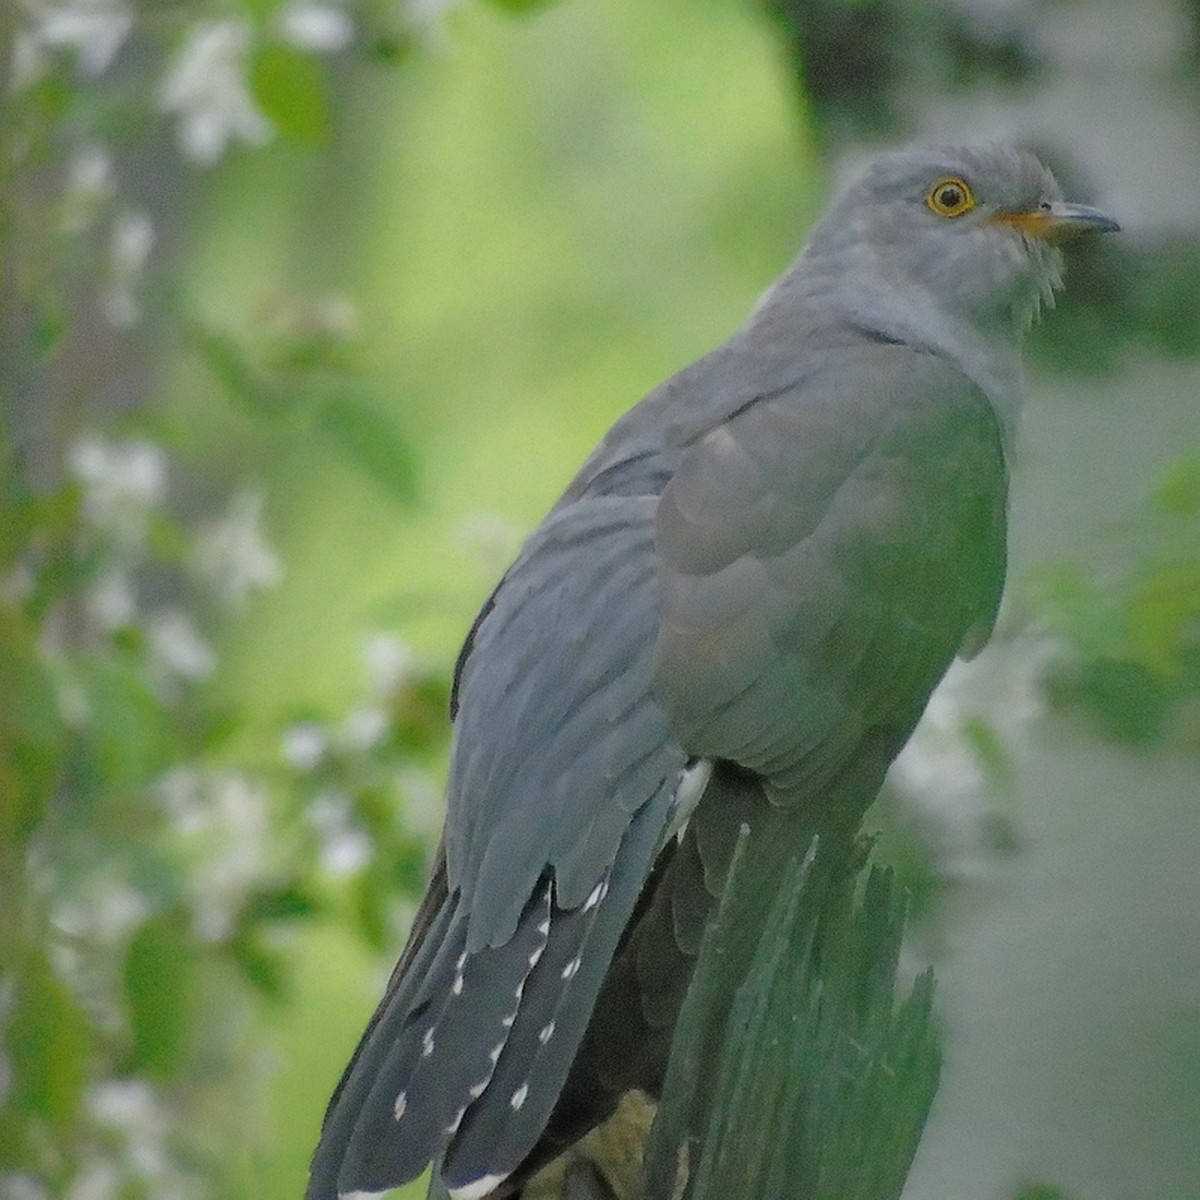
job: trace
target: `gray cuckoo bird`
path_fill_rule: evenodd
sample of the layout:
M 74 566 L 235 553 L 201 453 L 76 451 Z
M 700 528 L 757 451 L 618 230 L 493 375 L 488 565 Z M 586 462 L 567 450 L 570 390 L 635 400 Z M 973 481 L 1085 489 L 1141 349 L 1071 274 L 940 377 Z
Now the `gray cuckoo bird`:
M 516 1196 L 531 1172 L 612 1112 L 623 1091 L 660 1089 L 671 1032 L 734 832 L 757 814 L 832 804 L 862 814 L 954 656 L 973 654 L 990 636 L 1005 575 L 1007 460 L 1020 405 L 1019 336 L 1059 283 L 1061 234 L 1118 227 L 1098 210 L 1065 202 L 1051 174 L 1029 153 L 994 147 L 913 149 L 880 157 L 815 226 L 805 250 L 728 342 L 666 381 L 617 422 L 528 541 L 478 616 L 458 660 L 452 703 L 454 734 L 445 829 L 430 883 L 402 957 L 329 1106 L 312 1166 L 308 1200 L 382 1191 L 414 1178 L 429 1164 L 453 1200 Z

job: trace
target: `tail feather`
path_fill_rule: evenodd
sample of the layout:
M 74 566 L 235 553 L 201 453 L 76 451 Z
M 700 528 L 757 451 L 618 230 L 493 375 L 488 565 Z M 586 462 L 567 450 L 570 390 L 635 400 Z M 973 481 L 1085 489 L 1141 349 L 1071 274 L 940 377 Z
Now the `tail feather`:
M 578 1049 L 600 989 L 643 882 L 644 863 L 651 854 L 663 827 L 675 780 L 663 781 L 657 797 L 633 818 L 612 866 L 577 908 L 552 912 L 546 949 L 529 980 L 511 1033 L 486 1092 L 467 1112 L 442 1164 L 442 1174 L 453 1192 L 460 1192 L 478 1178 L 529 1170 L 528 1158 L 546 1127 Z
M 379 1069 L 395 1039 L 400 1036 L 411 1011 L 421 1003 L 417 996 L 421 982 L 436 969 L 437 960 L 445 956 L 446 941 L 451 937 L 455 912 L 453 904 L 445 904 L 426 924 L 424 940 L 407 955 L 406 971 L 394 973 L 388 988 L 341 1079 L 327 1110 L 319 1143 L 312 1162 L 306 1200 L 336 1200 L 339 1192 L 352 1189 L 339 1186 L 339 1177 L 357 1126 L 362 1106 L 378 1078 Z
M 599 863 L 596 881 L 577 907 L 558 908 L 551 873 L 544 873 L 520 915 L 513 936 L 502 945 L 468 952 L 470 915 L 460 893 L 443 894 L 441 906 L 427 918 L 424 942 L 407 953 L 331 1104 L 314 1161 L 307 1200 L 334 1200 L 345 1193 L 382 1191 L 413 1179 L 433 1160 L 451 1196 L 463 1200 L 518 1188 L 568 1075 L 595 1002 L 667 820 L 675 779 L 671 777 L 630 821 L 610 866 Z
M 551 885 L 546 879 L 528 903 L 513 938 L 503 946 L 466 954 L 466 917 L 457 918 L 444 947 L 421 987 L 418 1001 L 377 1066 L 371 1087 L 361 1104 L 340 1177 L 343 1190 L 395 1186 L 416 1176 L 451 1141 L 467 1109 L 487 1088 L 512 1029 L 527 979 L 542 952 L 551 901 Z
M 528 980 L 510 1035 L 497 1064 L 484 1098 L 468 1112 L 442 1167 L 452 1189 L 483 1174 L 509 1174 L 518 1167 L 541 1131 L 558 1092 L 591 1006 L 593 990 L 588 983 L 597 966 L 602 976 L 608 960 L 592 942 L 594 926 L 608 883 L 597 883 L 592 906 L 566 910 L 555 907 L 550 917 L 544 952 Z M 586 963 L 590 949 L 600 960 L 594 967 Z
M 382 1012 L 357 1056 L 355 1066 L 337 1106 L 336 1143 L 329 1133 L 323 1134 L 321 1153 L 329 1141 L 329 1154 L 336 1155 L 335 1172 L 336 1188 L 330 1196 L 355 1191 L 377 1191 L 409 1181 L 422 1171 L 427 1161 L 396 1132 L 395 1112 L 403 1109 L 402 1093 L 408 1075 L 423 1050 L 423 1033 L 444 1004 L 444 992 L 432 990 L 440 983 L 448 983 L 465 940 L 465 922 L 453 907 L 438 924 L 439 941 L 431 946 L 431 953 L 418 956 L 400 987 L 384 1001 Z M 386 1120 L 381 1109 L 380 1096 L 389 1092 Z

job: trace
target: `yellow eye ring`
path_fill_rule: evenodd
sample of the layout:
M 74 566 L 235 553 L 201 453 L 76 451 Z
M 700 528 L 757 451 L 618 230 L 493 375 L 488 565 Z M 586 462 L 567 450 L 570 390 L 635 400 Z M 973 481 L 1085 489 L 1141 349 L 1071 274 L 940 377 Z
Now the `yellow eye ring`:
M 956 177 L 944 177 L 936 182 L 927 196 L 926 203 L 933 212 L 940 216 L 950 218 L 961 216 L 975 207 L 975 200 L 970 188 L 965 181 Z

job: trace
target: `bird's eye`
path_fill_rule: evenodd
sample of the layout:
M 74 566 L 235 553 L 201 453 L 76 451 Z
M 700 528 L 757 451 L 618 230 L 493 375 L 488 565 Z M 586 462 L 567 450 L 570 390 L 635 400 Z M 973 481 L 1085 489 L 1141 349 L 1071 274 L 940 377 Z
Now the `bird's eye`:
M 952 177 L 941 179 L 934 185 L 927 197 L 927 204 L 938 216 L 949 217 L 957 217 L 971 210 L 975 205 L 974 197 L 968 185 L 962 179 Z

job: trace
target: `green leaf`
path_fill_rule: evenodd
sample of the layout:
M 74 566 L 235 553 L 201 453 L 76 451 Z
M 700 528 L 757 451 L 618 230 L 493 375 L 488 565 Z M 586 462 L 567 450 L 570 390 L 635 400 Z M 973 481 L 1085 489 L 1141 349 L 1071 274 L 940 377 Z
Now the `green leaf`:
M 962 732 L 988 776 L 999 783 L 1012 784 L 1015 779 L 1015 772 L 1009 756 L 1008 748 L 1003 739 L 990 724 L 977 715 L 971 715 L 963 722 Z
M 1147 570 L 1138 578 L 1125 606 L 1125 615 L 1135 650 L 1155 670 L 1166 677 L 1177 674 L 1184 646 L 1200 639 L 1200 560 L 1157 565 Z
M 416 497 L 415 474 L 412 455 L 408 442 L 385 413 L 346 390 L 326 397 L 317 412 L 318 426 L 331 440 L 348 460 L 404 504 L 412 503 Z
M 242 932 L 232 942 L 229 947 L 234 959 L 249 982 L 268 999 L 278 1001 L 286 998 L 288 981 L 287 959 L 282 953 L 265 945 L 261 939 L 247 932 Z
M 252 925 L 263 921 L 288 920 L 312 916 L 318 911 L 319 903 L 312 893 L 302 885 L 294 884 L 274 889 L 263 889 L 255 893 L 248 901 L 241 913 L 241 921 Z
M 36 650 L 36 631 L 14 610 L 0 604 L 0 770 L 0 865 L 6 860 L 5 850 L 17 850 L 36 826 L 52 796 L 64 742 L 62 723 L 54 690 Z
M 329 138 L 329 105 L 325 80 L 321 69 L 312 55 L 291 47 L 265 45 L 256 52 L 251 63 L 250 84 L 260 108 L 284 136 L 314 145 L 324 144 Z
M 79 678 L 87 696 L 89 721 L 76 740 L 81 784 L 110 795 L 138 791 L 167 769 L 179 754 L 179 732 L 174 725 L 172 712 L 158 699 L 143 676 L 138 656 L 132 655 L 115 661 L 96 660 L 80 663 Z
M 1017 1193 L 1013 1200 L 1071 1200 L 1070 1194 L 1057 1187 L 1039 1183 L 1029 1183 L 1022 1186 Z
M 293 407 L 292 399 L 270 381 L 255 364 L 245 349 L 234 336 L 222 330 L 194 321 L 189 326 L 188 331 L 191 343 L 226 390 L 253 414 L 262 417 L 277 416 Z
M 187 913 L 177 908 L 146 920 L 131 939 L 124 963 L 124 985 L 132 1038 L 129 1067 L 159 1079 L 168 1079 L 177 1073 L 189 1050 L 189 1033 L 195 1017 L 197 982 L 197 949 Z
M 41 306 L 36 311 L 36 322 L 33 329 L 32 343 L 40 357 L 49 358 L 60 348 L 70 323 L 62 297 L 48 290 L 43 293 Z
M 493 7 L 514 14 L 530 13 L 556 2 L 556 0 L 488 0 Z
M 68 1126 L 76 1115 L 91 1066 L 92 1032 L 83 1010 L 39 956 L 16 981 L 15 1008 L 7 1026 L 5 1040 L 13 1070 L 13 1082 L 10 1102 L 14 1108 L 43 1117 L 61 1130 Z
M 1105 657 L 1092 659 L 1058 664 L 1046 674 L 1044 686 L 1048 699 L 1055 706 L 1080 706 L 1096 721 L 1107 738 L 1132 744 L 1150 744 L 1163 736 L 1174 697 L 1161 676 L 1141 662 Z
M 393 896 L 386 867 L 378 861 L 378 856 L 374 856 L 363 869 L 350 881 L 349 898 L 358 932 L 372 949 L 381 952 L 389 946 L 393 933 L 388 919 Z
M 1177 516 L 1188 516 L 1200 514 L 1200 457 L 1185 458 L 1174 464 L 1166 473 L 1155 493 L 1154 500 L 1158 508 L 1169 514 Z

